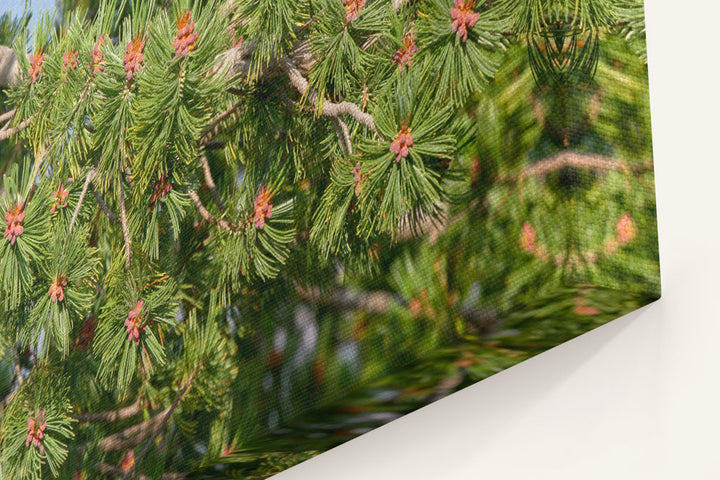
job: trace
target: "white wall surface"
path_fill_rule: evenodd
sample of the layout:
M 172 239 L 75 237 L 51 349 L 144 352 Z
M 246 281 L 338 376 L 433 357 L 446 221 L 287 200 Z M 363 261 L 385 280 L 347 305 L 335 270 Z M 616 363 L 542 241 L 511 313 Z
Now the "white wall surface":
M 646 0 L 651 90 L 663 284 L 663 297 L 659 302 L 613 322 L 278 475 L 277 480 L 572 479 L 686 479 L 693 480 L 720 479 L 720 253 L 720 2 Z

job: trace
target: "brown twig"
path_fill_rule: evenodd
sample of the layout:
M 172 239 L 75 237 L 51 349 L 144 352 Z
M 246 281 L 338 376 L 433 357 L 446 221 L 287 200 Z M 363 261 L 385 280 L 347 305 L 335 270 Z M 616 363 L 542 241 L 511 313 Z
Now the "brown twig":
M 192 383 L 201 365 L 196 365 L 181 388 L 178 392 L 172 404 L 157 416 L 161 417 L 159 423 L 154 427 L 152 432 L 145 445 L 138 455 L 136 455 L 133 465 L 130 470 L 125 473 L 124 479 L 135 473 L 136 467 L 144 456 L 148 452 L 152 445 L 154 440 L 169 421 L 172 414 L 177 408 L 185 396 L 192 386 Z
M 220 150 L 224 148 L 226 144 L 225 141 L 214 139 L 207 142 L 204 147 L 205 151 L 216 150 Z
M 202 155 L 200 157 L 200 161 L 204 174 L 205 182 L 210 191 L 212 195 L 213 199 L 220 210 L 225 211 L 225 206 L 217 191 L 215 182 L 214 181 L 207 157 L 208 156 Z
M 379 314 L 387 313 L 390 306 L 395 301 L 391 294 L 383 291 L 363 292 L 354 291 L 348 288 L 337 289 L 325 294 L 318 288 L 314 287 L 304 288 L 297 285 L 296 290 L 299 298 L 315 305 L 324 306 L 331 306 L 346 309 L 357 309 L 362 310 L 368 313 Z
M 641 173 L 652 170 L 652 162 L 647 162 L 630 164 L 625 161 L 596 154 L 585 154 L 567 150 L 559 153 L 551 157 L 541 160 L 516 175 L 499 177 L 497 181 L 501 183 L 512 183 L 521 182 L 528 178 L 544 176 L 548 174 L 559 170 L 566 167 L 570 167 L 589 170 L 610 171 L 614 170 L 621 171 L 630 171 L 636 173 Z
M 23 378 L 18 354 L 16 349 L 14 349 L 14 363 L 15 361 L 14 370 L 15 378 L 18 384 L 18 387 L 4 398 L 0 403 L 0 409 L 5 408 L 10 403 L 20 390 L 20 388 L 24 382 L 24 378 Z
M 83 202 L 89 187 L 96 173 L 96 169 L 91 169 L 88 173 L 84 184 L 76 207 L 73 213 L 68 229 L 67 237 L 69 237 L 71 233 L 80 211 Z
M 20 75 L 19 62 L 16 53 L 12 48 L 2 45 L 0 45 L 0 88 L 9 87 L 16 83 Z
M 8 121 L 8 122 L 12 120 L 13 119 L 16 112 L 16 109 L 12 109 L 0 115 L 0 123 L 2 123 Z
M 16 127 L 5 129 L 9 123 L 0 131 L 0 141 L 3 141 L 9 138 L 13 135 L 27 128 L 36 115 L 36 113 L 24 120 L 19 124 Z
M 15 375 L 19 386 L 23 385 L 24 379 L 22 375 L 21 368 L 19 363 L 16 363 L 14 368 L 15 372 Z
M 220 134 L 222 123 L 233 116 L 236 116 L 241 106 L 241 102 L 237 102 L 228 109 L 216 116 L 210 123 L 208 127 L 200 137 L 200 145 L 205 145 L 217 135 Z
M 129 228 L 128 228 L 126 211 L 124 193 L 124 187 L 121 181 L 120 183 L 120 216 L 125 246 L 126 260 L 127 267 L 129 268 L 131 263 L 131 242 Z
M 95 189 L 93 192 L 96 199 L 101 209 L 105 214 L 111 221 L 117 221 L 117 215 L 113 212 L 112 212 L 104 201 L 99 193 Z
M 110 451 L 125 450 L 139 444 L 140 443 L 151 436 L 162 424 L 165 414 L 170 411 L 170 406 L 152 417 L 140 423 L 129 427 L 117 433 L 108 436 L 100 440 L 99 445 L 103 451 Z
M 352 155 L 353 149 L 348 127 L 346 123 L 339 117 L 333 117 L 331 120 L 337 136 L 338 140 L 345 155 L 348 156 Z
M 340 117 L 346 114 L 351 116 L 359 123 L 367 127 L 382 139 L 375 126 L 374 118 L 370 114 L 363 112 L 359 106 L 350 102 L 346 102 L 334 103 L 325 99 L 322 105 L 322 109 L 320 113 L 325 116 L 334 117 Z M 286 71 L 293 86 L 301 95 L 305 96 L 311 104 L 315 104 L 317 100 L 317 93 L 311 90 L 308 82 L 294 64 L 293 60 L 287 57 L 283 57 L 279 62 L 280 66 Z
M 208 222 L 221 228 L 222 229 L 235 234 L 241 228 L 228 222 L 227 220 L 215 218 L 205 207 L 198 195 L 194 190 L 188 190 L 188 194 L 198 210 L 201 216 Z
M 115 410 L 95 413 L 79 414 L 73 417 L 81 423 L 108 422 L 113 422 L 133 417 L 142 411 L 140 397 L 134 403 L 128 406 Z

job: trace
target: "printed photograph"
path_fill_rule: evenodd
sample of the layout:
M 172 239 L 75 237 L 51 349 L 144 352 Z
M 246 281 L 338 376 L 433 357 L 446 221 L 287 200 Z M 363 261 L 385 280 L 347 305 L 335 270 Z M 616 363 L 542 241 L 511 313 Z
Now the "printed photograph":
M 0 480 L 264 479 L 650 303 L 661 295 L 643 0 L 19 0 L 0 5 L 0 315 Z

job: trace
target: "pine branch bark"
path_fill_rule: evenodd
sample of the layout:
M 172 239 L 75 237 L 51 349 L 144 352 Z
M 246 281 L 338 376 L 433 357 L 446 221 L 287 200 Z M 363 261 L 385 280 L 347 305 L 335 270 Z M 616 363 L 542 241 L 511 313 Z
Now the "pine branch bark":
M 92 169 L 87 175 L 75 210 L 71 219 L 68 229 L 68 237 L 71 233 L 74 225 L 76 221 L 82 206 L 85 197 L 87 193 L 89 187 L 96 173 L 96 169 Z
M 102 412 L 82 414 L 76 415 L 75 418 L 81 423 L 86 423 L 105 422 L 109 423 L 130 418 L 138 414 L 142 411 L 142 405 L 139 397 L 133 404 L 116 410 Z
M 169 421 L 173 413 L 179 406 L 185 396 L 192 387 L 194 379 L 201 367 L 201 365 L 196 365 L 190 374 L 182 387 L 177 393 L 173 403 L 165 410 L 160 414 L 161 418 L 159 423 L 153 430 L 144 447 L 136 457 L 135 461 L 131 469 L 124 475 L 123 479 L 130 478 L 135 472 L 137 465 L 148 452 L 154 441 Z
M 365 112 L 356 104 L 349 102 L 334 103 L 330 101 L 324 101 L 322 105 L 321 115 L 332 117 L 340 117 L 347 114 L 351 116 L 359 123 L 367 127 L 380 137 L 375 125 L 374 118 L 369 114 Z M 291 83 L 301 95 L 305 96 L 312 105 L 317 102 L 317 93 L 311 89 L 308 82 L 297 67 L 294 61 L 291 58 L 285 57 L 278 62 L 287 73 Z
M 10 87 L 16 83 L 19 79 L 19 65 L 17 57 L 13 49 L 6 46 L 0 45 L 0 88 L 5 88 Z
M 221 218 L 218 219 L 207 210 L 199 196 L 194 190 L 188 190 L 188 194 L 190 197 L 201 216 L 210 224 L 216 225 L 222 229 L 232 233 L 237 232 L 240 228 Z
M 0 115 L 0 123 L 6 122 L 7 121 L 11 121 L 14 116 L 16 112 L 16 109 L 13 109 Z
M 128 269 L 131 263 L 132 249 L 131 244 L 130 231 L 128 225 L 125 201 L 124 187 L 121 181 L 120 186 L 120 217 L 122 229 L 125 248 L 126 262 Z
M 201 154 L 200 158 L 200 162 L 204 173 L 205 183 L 209 189 L 214 200 L 219 209 L 223 211 L 225 210 L 225 206 L 217 191 L 216 185 L 212 175 L 207 156 Z
M 23 121 L 15 127 L 7 128 L 9 125 L 9 121 L 0 131 L 0 141 L 3 141 L 18 133 L 28 127 L 31 122 L 34 118 L 36 114 L 34 114 L 27 119 Z
M 553 156 L 541 160 L 516 175 L 498 177 L 497 181 L 501 183 L 511 183 L 522 182 L 529 178 L 543 176 L 566 167 L 570 167 L 587 170 L 608 171 L 627 171 L 637 173 L 641 173 L 652 170 L 653 166 L 652 162 L 628 163 L 627 161 L 602 155 L 596 154 L 579 153 L 571 150 L 565 150 Z
M 125 429 L 120 432 L 110 435 L 102 439 L 99 443 L 100 448 L 104 451 L 109 451 L 126 450 L 135 446 L 141 443 L 162 427 L 166 413 L 171 412 L 170 406 L 148 419 Z

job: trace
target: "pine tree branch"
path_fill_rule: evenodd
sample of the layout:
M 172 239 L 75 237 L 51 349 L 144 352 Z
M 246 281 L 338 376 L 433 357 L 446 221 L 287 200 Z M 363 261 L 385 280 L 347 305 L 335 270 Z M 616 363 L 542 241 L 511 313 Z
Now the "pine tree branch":
M 349 155 L 353 155 L 353 147 L 349 130 L 347 125 L 343 119 L 337 116 L 337 121 L 341 127 L 344 137 Z
M 9 87 L 16 83 L 19 77 L 19 66 L 17 57 L 14 50 L 9 47 L 0 45 L 0 88 L 4 88 Z
M 99 447 L 104 451 L 110 451 L 125 450 L 133 447 L 151 436 L 160 426 L 165 414 L 170 410 L 170 406 L 152 417 L 140 423 L 129 427 L 117 433 L 107 436 L 100 440 Z
M 540 177 L 567 167 L 589 170 L 610 171 L 614 170 L 629 171 L 636 173 L 641 173 L 652 170 L 653 166 L 652 162 L 648 162 L 629 164 L 625 161 L 597 154 L 588 154 L 565 150 L 551 157 L 541 160 L 516 175 L 504 176 L 497 179 L 498 183 L 515 183 L 520 182 L 532 177 Z
M 114 475 L 117 477 L 124 476 L 126 472 L 115 466 L 105 463 L 99 463 L 96 468 L 99 472 L 103 474 L 107 474 Z M 163 473 L 160 478 L 162 480 L 182 480 L 187 479 L 188 475 L 184 473 L 172 472 Z M 138 476 L 138 480 L 152 480 L 152 478 L 142 474 Z
M 249 77 L 250 69 L 257 43 L 253 41 L 248 41 L 230 49 L 223 55 L 224 62 L 229 64 L 228 72 L 230 77 L 237 76 L 244 79 Z M 308 41 L 304 39 L 296 44 L 289 55 L 290 59 L 299 71 L 306 75 L 310 72 L 316 61 Z M 282 64 L 282 58 L 269 61 L 257 76 L 267 78 L 280 75 L 283 71 Z M 416 0 L 393 0 L 393 6 L 397 12 L 406 4 L 411 3 Z M 296 28 L 294 34 L 298 35 L 313 23 L 315 19 L 311 18 L 308 22 Z M 370 41 L 374 43 L 380 38 L 376 36 Z M 234 32 L 232 24 L 229 28 Z
M 97 169 L 93 169 L 88 172 L 79 198 L 78 203 L 73 213 L 68 229 L 67 237 L 69 237 L 71 233 L 80 211 L 83 202 L 91 182 L 94 178 Z
M 7 395 L 0 403 L 0 409 L 4 409 L 10 403 L 20 390 L 20 388 L 24 382 L 24 378 L 22 374 L 20 363 L 19 355 L 16 348 L 13 349 L 14 355 L 14 376 L 13 380 L 16 380 L 18 385 L 17 388 Z
M 350 115 L 359 123 L 367 127 L 375 133 L 378 137 L 382 139 L 375 126 L 374 118 L 369 114 L 365 112 L 356 104 L 349 102 L 334 103 L 326 100 L 323 103 L 321 114 L 325 116 L 334 117 L 340 117 L 346 114 Z M 287 57 L 283 57 L 279 63 L 289 76 L 290 81 L 293 86 L 301 95 L 305 96 L 311 104 L 315 104 L 317 100 L 317 93 L 310 89 L 309 83 L 302 75 L 294 63 L 293 60 Z
M 123 184 L 120 181 L 120 215 L 125 247 L 126 263 L 129 270 L 131 263 L 131 242 L 129 229 L 128 227 Z
M 15 127 L 11 128 L 7 128 L 9 124 L 8 122 L 0 131 L 0 141 L 3 141 L 9 138 L 13 135 L 27 128 L 36 115 L 36 113 L 24 120 L 19 124 Z
M 297 285 L 296 290 L 299 298 L 303 300 L 318 306 L 330 306 L 346 310 L 361 310 L 368 313 L 379 314 L 386 314 L 391 304 L 397 302 L 390 293 L 383 291 L 360 292 L 347 288 L 342 288 L 334 290 L 329 294 L 325 294 L 318 288 L 314 287 L 304 288 Z
M 353 150 L 348 128 L 344 121 L 338 117 L 333 117 L 332 120 L 333 128 L 334 128 L 339 142 L 343 151 L 346 156 L 350 156 L 353 152 Z
M 200 162 L 203 169 L 206 184 L 210 191 L 212 195 L 213 199 L 220 210 L 224 211 L 226 209 L 217 191 L 215 182 L 214 181 L 207 157 L 204 155 L 200 155 Z
M 231 233 L 236 233 L 240 228 L 223 219 L 217 219 L 207 210 L 196 192 L 192 189 L 188 190 L 188 194 L 202 217 L 208 222 L 221 228 Z
M 110 220 L 114 222 L 118 220 L 117 215 L 109 209 L 109 208 L 102 198 L 99 192 L 93 190 L 94 195 L 101 209 Z
M 22 376 L 22 372 L 20 362 L 20 357 L 17 348 L 13 348 L 14 356 L 14 369 L 16 378 L 18 385 L 18 389 L 24 382 L 24 377 Z
M 229 63 L 228 73 L 230 77 L 236 77 L 244 80 L 249 78 L 254 53 L 257 46 L 257 41 L 248 41 L 228 50 L 223 56 L 224 62 Z M 293 49 L 288 55 L 298 69 L 304 74 L 308 74 L 312 69 L 315 64 L 315 59 L 313 55 L 311 46 L 307 40 L 303 40 L 296 43 Z M 283 75 L 285 71 L 281 64 L 281 60 L 286 57 L 282 57 L 277 59 L 271 59 L 257 74 L 257 78 L 263 78 L 267 79 Z M 296 35 L 312 23 L 312 20 L 294 30 Z
M 158 425 L 153 430 L 145 445 L 138 455 L 136 455 L 134 464 L 129 471 L 124 474 L 123 479 L 129 478 L 135 471 L 136 467 L 147 453 L 151 447 L 155 439 L 168 423 L 172 414 L 180 404 L 192 386 L 192 383 L 202 364 L 195 366 L 185 383 L 178 392 L 173 402 L 168 408 L 163 411 L 161 419 Z
M 241 106 L 241 102 L 237 102 L 228 109 L 215 117 L 200 138 L 200 146 L 205 145 L 217 135 L 220 133 L 223 122 L 234 116 L 237 117 L 237 114 Z M 236 117 L 233 123 L 237 121 Z
M 13 119 L 16 112 L 16 109 L 12 109 L 0 115 L 0 123 L 2 123 L 8 121 L 8 122 L 12 120 Z
M 142 411 L 140 397 L 133 404 L 116 410 L 95 413 L 79 414 L 74 417 L 78 422 L 83 423 L 106 422 L 113 422 L 133 417 Z

